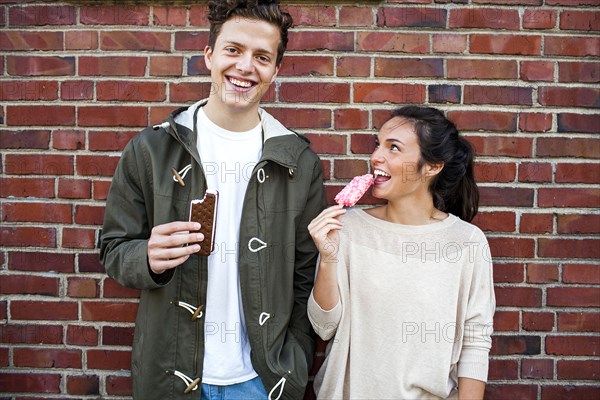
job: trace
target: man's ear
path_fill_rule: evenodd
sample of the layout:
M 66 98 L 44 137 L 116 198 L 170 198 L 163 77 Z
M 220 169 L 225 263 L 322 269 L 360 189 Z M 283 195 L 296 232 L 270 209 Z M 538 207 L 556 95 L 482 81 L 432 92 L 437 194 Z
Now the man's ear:
M 444 166 L 444 165 L 443 161 L 442 163 L 438 163 L 434 164 L 428 163 L 425 164 L 425 176 L 431 177 L 435 176 L 441 172 Z
M 212 49 L 210 46 L 206 46 L 204 50 L 204 54 L 205 64 L 208 70 L 211 70 L 212 60 Z
M 272 77 L 270 83 L 273 83 L 275 80 L 278 74 L 281 64 L 280 64 L 276 66 L 274 75 Z

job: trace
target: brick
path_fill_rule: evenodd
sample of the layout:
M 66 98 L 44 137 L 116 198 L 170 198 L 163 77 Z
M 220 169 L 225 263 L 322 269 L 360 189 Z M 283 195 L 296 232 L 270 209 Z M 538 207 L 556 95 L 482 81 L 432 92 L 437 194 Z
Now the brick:
M 540 234 L 545 233 L 553 233 L 553 228 L 554 214 L 542 214 L 536 213 L 534 214 L 522 214 L 520 221 L 520 233 L 529 233 L 533 234 L 536 233 Z
M 312 7 L 292 6 L 288 6 L 286 10 L 292 17 L 294 22 L 294 26 L 308 26 L 331 27 L 336 26 L 336 11 L 335 7 Z
M 78 60 L 79 72 L 79 76 L 144 76 L 147 63 L 146 57 L 120 56 L 102 57 L 80 56 Z
M 104 326 L 102 332 L 102 345 L 107 346 L 132 346 L 134 337 L 134 327 L 120 327 Z
M 542 0 L 473 0 L 472 3 L 477 4 L 487 4 L 508 5 L 542 5 Z
M 94 82 L 89 80 L 79 80 L 75 81 L 67 81 L 61 83 L 61 100 L 70 100 L 74 101 L 81 100 L 92 100 L 94 96 Z
M 75 108 L 71 106 L 48 106 L 50 105 L 38 106 L 29 105 L 27 106 L 6 106 L 7 112 L 6 124 L 16 126 L 46 126 L 50 125 L 63 126 L 71 126 L 75 124 Z
M 103 81 L 96 84 L 97 99 L 101 101 L 162 101 L 166 99 L 166 84 L 162 82 L 146 82 L 124 81 Z
M 30 175 L 34 174 L 45 175 L 72 175 L 74 171 L 74 161 L 72 156 L 53 154 L 7 154 L 5 164 L 5 173 L 9 174 Z
M 547 56 L 576 56 L 580 57 L 591 56 L 596 56 L 600 55 L 600 47 L 597 42 L 596 38 L 581 36 L 545 36 L 544 41 L 544 54 Z
M 126 50 L 135 51 L 170 52 L 171 33 L 163 32 L 107 31 L 100 31 L 100 46 L 101 50 L 110 51 Z
M 75 217 L 74 219 L 76 224 L 85 225 L 102 225 L 104 216 L 104 206 L 78 205 L 75 208 Z
M 369 169 L 368 163 L 364 160 L 348 159 L 349 160 L 337 159 L 334 162 L 334 177 L 337 179 L 351 179 L 356 176 L 363 175 L 367 173 Z
M 311 148 L 316 152 L 320 154 L 346 154 L 346 143 L 347 139 L 345 135 L 323 134 L 306 134 L 307 138 L 311 141 Z
M 5 295 L 10 294 L 24 294 L 51 296 L 59 296 L 59 279 L 57 278 L 22 275 L 4 275 L 0 284 L 0 293 Z
M 428 85 L 428 97 L 430 103 L 445 103 L 460 104 L 462 96 L 461 93 L 461 87 L 457 85 Z
M 518 66 L 516 61 L 512 60 L 480 60 L 458 59 L 449 59 L 447 62 L 447 77 L 450 79 L 515 79 L 518 75 Z
M 549 189 L 540 188 L 538 191 L 538 207 L 569 207 L 596 208 L 600 203 L 600 190 L 592 188 L 547 188 Z
M 600 306 L 600 288 L 594 287 L 553 287 L 547 289 L 547 306 L 564 307 L 596 307 Z
M 540 87 L 538 90 L 538 100 L 540 104 L 548 106 L 581 107 L 600 107 L 600 90 L 591 88 L 571 88 L 549 87 Z
M 67 283 L 67 296 L 74 298 L 93 298 L 98 296 L 98 284 L 97 280 L 93 279 L 83 278 L 76 278 L 68 278 Z
M 596 139 L 563 138 L 562 138 L 539 138 L 537 142 L 537 156 L 564 157 L 573 157 L 600 158 L 598 152 L 600 149 L 600 141 Z
M 279 95 L 281 101 L 293 103 L 295 102 L 312 103 L 348 103 L 350 100 L 350 85 L 338 83 L 316 83 L 291 82 L 280 84 Z
M 477 155 L 485 156 L 527 157 L 532 156 L 533 146 L 533 142 L 530 138 L 526 138 L 510 136 L 505 137 L 483 136 L 471 136 L 467 138 L 474 147 Z M 460 123 L 467 129 L 471 127 L 471 116 L 466 116 L 459 119 Z M 497 124 L 501 124 L 503 123 L 500 119 Z
M 1 367 L 5 368 L 9 366 L 9 349 L 7 348 L 0 348 L 0 367 Z
M 98 49 L 98 31 L 92 30 L 85 30 L 83 31 L 69 31 L 65 32 L 65 50 L 94 50 Z
M 518 30 L 520 23 L 519 15 L 517 10 L 501 8 L 458 8 L 450 10 L 449 23 L 449 28 L 472 28 L 499 29 Z
M 175 33 L 175 50 L 179 50 L 194 51 L 202 53 L 204 50 L 205 46 L 207 46 L 209 41 L 209 33 L 205 31 L 181 31 Z M 204 63 L 204 56 L 196 56 L 199 57 L 198 61 Z
M 600 351 L 600 338 L 596 336 L 546 336 L 546 353 L 550 355 L 582 356 L 598 355 Z
M 375 58 L 374 76 L 379 77 L 394 77 L 398 78 L 413 77 L 443 77 L 443 59 L 405 59 L 383 58 Z
M 551 359 L 528 359 L 524 358 L 521 362 L 521 378 L 526 379 L 552 379 L 554 376 L 554 361 Z
M 4 130 L 0 130 L 0 149 L 48 149 L 50 140 L 50 131 L 46 130 L 20 130 L 14 131 Z
M 66 385 L 67 393 L 71 395 L 100 395 L 100 388 L 99 377 L 95 375 L 78 375 L 76 376 L 67 376 L 67 380 Z
M 334 123 L 335 129 L 339 130 L 358 129 L 368 129 L 368 112 L 358 109 L 338 109 L 334 111 Z
M 568 7 L 575 6 L 579 6 L 584 5 L 582 6 L 596 5 L 595 0 L 546 0 L 546 4 L 552 6 L 561 5 L 570 6 Z
M 191 26 L 200 26 L 207 27 L 209 26 L 208 15 L 208 6 L 191 6 L 189 9 L 189 17 Z
M 375 150 L 376 146 L 376 136 L 372 134 L 353 134 L 351 137 L 351 150 L 352 154 L 371 154 Z
M 520 79 L 524 81 L 541 81 L 552 82 L 554 79 L 554 63 L 547 61 L 520 61 Z
M 81 302 L 81 321 L 94 321 L 117 322 L 134 322 L 138 306 L 138 303 L 124 302 Z
M 439 28 L 446 28 L 447 15 L 448 11 L 443 8 L 410 7 L 396 8 L 382 7 L 378 9 L 377 18 L 378 26 L 387 28 L 392 27 L 416 27 Z
M 9 26 L 16 26 L 69 25 L 76 25 L 76 8 L 69 6 L 28 6 L 26 7 L 9 7 Z
M 68 302 L 62 301 L 58 302 L 38 301 L 19 301 L 13 300 L 10 305 L 12 318 L 16 320 L 44 320 L 57 321 L 78 320 L 78 306 L 76 302 Z
M 552 115 L 543 113 L 520 113 L 519 116 L 519 129 L 526 132 L 546 132 L 551 130 L 552 126 Z
M 85 131 L 81 130 L 54 130 L 52 136 L 52 146 L 54 149 L 65 150 L 79 150 L 84 149 L 85 145 Z
M 600 377 L 600 360 L 558 360 L 557 365 L 557 371 L 558 379 L 571 380 L 598 380 Z
M 524 265 L 521 263 L 496 263 L 493 269 L 494 283 L 520 283 L 524 282 Z M 517 326 L 518 324 L 518 316 L 517 318 Z
M 558 183 L 588 183 L 592 184 L 596 183 L 600 183 L 600 164 L 558 163 L 556 167 L 555 180 Z
M 92 229 L 70 228 L 65 227 L 62 231 L 62 246 L 67 248 L 88 249 L 94 249 L 96 246 L 96 240 L 95 235 L 96 231 Z
M 91 183 L 89 180 L 77 179 L 72 179 L 60 178 L 58 181 L 58 197 L 68 199 L 87 199 L 91 198 Z
M 540 238 L 538 242 L 538 254 L 543 257 L 568 258 L 600 258 L 600 244 L 599 240 L 587 239 L 580 240 L 576 239 L 560 239 Z
M 462 54 L 466 52 L 468 44 L 467 42 L 468 38 L 468 35 L 460 34 L 450 34 L 445 33 L 441 34 L 432 34 L 433 46 L 433 53 L 449 53 Z
M 555 10 L 539 9 L 525 9 L 523 15 L 523 29 L 552 29 L 556 27 L 557 16 L 557 12 Z
M 59 51 L 63 49 L 63 32 L 45 32 L 7 31 L 4 32 L 0 32 L 0 50 L 7 51 L 30 51 L 34 49 L 38 51 Z
M 469 130 L 484 131 L 503 131 L 514 132 L 516 129 L 516 124 L 517 118 L 516 114 L 508 112 L 492 112 L 488 111 L 484 113 L 479 111 L 452 111 L 448 113 L 448 117 L 457 127 L 461 131 Z
M 541 353 L 541 341 L 539 336 L 514 335 L 508 336 L 502 336 L 498 335 L 492 337 L 492 347 L 491 354 L 498 355 L 520 354 L 521 355 L 536 355 Z
M 33 246 L 42 247 L 56 247 L 56 232 L 54 228 L 19 227 L 5 227 L 0 227 L 0 245 L 4 246 L 27 247 Z
M 154 125 L 158 123 L 161 123 L 167 119 L 171 115 L 174 110 L 173 106 L 168 107 L 150 106 L 150 125 Z M 139 132 L 135 132 L 136 135 Z
M 527 35 L 514 35 L 482 34 L 472 34 L 470 37 L 470 49 L 471 53 L 490 54 L 530 55 L 541 55 L 541 36 Z
M 73 254 L 38 252 L 27 252 L 21 251 L 19 252 L 9 252 L 9 257 L 8 264 L 10 270 L 30 271 L 53 272 L 65 273 L 74 272 L 75 258 Z
M 109 278 L 108 278 L 103 281 L 103 298 L 140 298 L 140 290 L 128 288 L 123 286 L 114 280 Z
M 7 70 L 9 75 L 22 76 L 73 76 L 75 73 L 75 57 L 55 57 L 49 56 L 45 57 L 29 56 L 7 56 Z
M 111 177 L 113 176 L 120 157 L 116 156 L 92 155 L 79 155 L 76 160 L 77 164 L 77 172 L 79 175 L 90 176 L 102 176 Z
M 592 133 L 596 133 L 600 132 L 599 128 L 600 124 L 600 115 L 579 114 L 565 113 L 560 113 L 558 116 L 558 132 L 571 132 Z
M 99 334 L 96 328 L 91 326 L 75 325 L 69 325 L 67 328 L 66 340 L 66 344 L 78 346 L 97 346 L 98 342 Z
M 505 105 L 532 105 L 532 88 L 525 88 L 502 86 L 494 86 L 466 85 L 464 88 L 464 104 L 482 104 Z
M 78 369 L 82 367 L 81 359 L 82 353 L 80 350 L 71 349 L 37 348 L 15 348 L 13 351 L 13 356 L 14 366 L 19 367 L 50 368 L 76 368 Z
M 385 32 L 357 32 L 357 50 L 362 51 L 371 51 L 394 52 L 419 54 L 424 53 L 428 53 L 430 48 L 429 39 L 429 35 L 425 34 L 404 34 Z
M 475 178 L 477 182 L 513 182 L 516 177 L 516 163 L 492 162 L 476 162 L 474 171 L 475 173 Z
M 371 68 L 371 59 L 367 57 L 337 57 L 337 63 L 336 76 L 341 77 L 369 77 Z
M 592 312 L 558 312 L 558 331 L 575 332 L 600 332 L 600 314 Z
M 321 163 L 323 178 L 324 181 L 327 181 L 331 179 L 331 161 L 329 160 L 325 160 L 321 159 Z
M 4 202 L 2 209 L 2 221 L 13 222 L 37 222 L 60 223 L 64 223 L 68 224 L 72 222 L 72 206 L 69 204 L 65 204 L 29 202 Z
M 289 109 L 283 108 L 269 108 L 265 110 L 273 115 L 277 119 L 285 126 L 291 129 L 300 128 L 319 128 L 326 129 L 331 127 L 332 121 L 331 111 L 326 109 L 294 109 L 293 112 Z
M 371 8 L 366 7 L 346 6 L 342 6 L 339 11 L 339 27 L 371 27 L 373 24 L 373 17 L 372 13 Z
M 600 82 L 600 63 L 588 62 L 558 62 L 559 82 L 588 83 L 596 83 Z
M 518 178 L 519 182 L 551 182 L 553 174 L 552 167 L 551 163 L 543 163 L 525 162 L 519 164 L 518 173 Z
M 494 330 L 498 332 L 501 331 L 519 331 L 519 319 L 520 319 L 518 311 L 498 311 L 494 313 L 494 320 L 493 324 L 494 326 Z
M 600 284 L 600 266 L 595 264 L 567 264 L 563 266 L 562 276 L 563 278 L 563 282 L 568 283 L 597 284 Z
M 79 254 L 78 257 L 79 272 L 98 273 L 105 273 L 104 266 L 99 262 L 99 258 L 98 254 Z
M 532 307 L 540 307 L 542 304 L 542 291 L 536 288 L 522 287 L 495 287 L 496 301 L 498 306 Z
M 490 384 L 486 385 L 485 389 L 484 398 L 487 400 L 495 400 L 518 399 L 533 399 L 537 397 L 538 385 L 508 384 L 504 383 L 499 385 Z
M 546 386 L 542 387 L 542 400 L 569 400 L 573 399 L 582 400 L 594 400 L 600 398 L 600 388 L 593 386 L 577 386 L 568 385 L 564 386 Z
M 126 145 L 138 132 L 136 131 L 95 131 L 93 132 L 89 132 L 88 136 L 89 144 L 89 149 L 92 151 L 122 151 Z
M 96 200 L 105 200 L 107 199 L 111 181 L 100 181 L 94 180 L 93 185 L 93 199 Z
M 131 368 L 131 351 L 98 350 L 87 350 L 87 366 L 92 369 L 111 370 L 127 369 Z
M 303 51 L 328 50 L 335 51 L 354 51 L 354 33 L 350 32 L 322 31 L 290 31 L 288 37 L 289 39 L 287 47 L 287 51 L 294 51 L 298 50 Z
M 18 197 L 53 198 L 54 196 L 54 178 L 0 178 L 0 197 L 4 198 L 9 196 Z
M 126 127 L 130 126 L 147 127 L 148 111 L 146 107 L 130 106 L 86 106 L 78 108 L 78 122 L 80 126 L 122 126 Z
M 554 324 L 554 313 L 550 312 L 523 312 L 523 329 L 527 331 L 552 331 Z
M 5 393 L 13 392 L 28 393 L 60 393 L 61 374 L 40 373 L 39 371 L 31 373 L 3 372 L 0 376 L 0 386 Z
M 480 187 L 480 206 L 506 206 L 529 207 L 533 207 L 534 196 L 534 192 L 532 189 L 522 188 L 498 187 Z
M 330 56 L 306 56 L 304 55 L 300 56 L 286 55 L 283 60 L 277 76 L 292 76 L 296 77 L 303 76 L 333 76 L 334 59 Z
M 425 100 L 425 85 L 399 84 L 377 83 L 354 83 L 354 101 L 360 103 L 379 103 L 386 102 L 406 104 L 407 103 L 423 103 Z
M 558 282 L 559 278 L 558 265 L 554 264 L 546 264 L 528 263 L 526 267 L 527 269 L 527 283 L 549 283 Z
M 170 90 L 169 88 L 170 96 L 170 100 L 173 102 L 179 102 L 196 101 L 202 98 L 207 98 L 211 92 L 212 88 L 211 84 L 207 82 L 184 82 L 182 83 L 170 83 Z
M 111 395 L 124 396 L 131 396 L 132 392 L 132 381 L 130 376 L 106 376 L 106 392 Z
M 600 12 L 568 10 L 562 10 L 560 16 L 560 24 L 559 26 L 561 30 L 569 30 L 592 31 L 600 31 Z
M 137 25 L 144 26 L 148 25 L 149 21 L 150 7 L 104 6 L 94 6 L 92 7 L 80 7 L 80 21 L 82 24 L 99 25 Z
M 177 56 L 154 56 L 150 58 L 150 70 L 149 72 L 151 76 L 172 77 L 180 77 L 183 72 L 183 57 Z
M 159 26 L 185 26 L 187 22 L 187 9 L 184 7 L 168 6 L 170 7 L 161 7 L 157 6 L 153 8 L 153 24 Z
M 33 323 L 23 324 L 18 324 L 11 323 L 7 324 L 0 324 L 0 343 L 19 344 L 33 344 L 37 345 L 44 344 L 62 344 L 63 330 L 62 326 L 56 325 L 37 325 Z

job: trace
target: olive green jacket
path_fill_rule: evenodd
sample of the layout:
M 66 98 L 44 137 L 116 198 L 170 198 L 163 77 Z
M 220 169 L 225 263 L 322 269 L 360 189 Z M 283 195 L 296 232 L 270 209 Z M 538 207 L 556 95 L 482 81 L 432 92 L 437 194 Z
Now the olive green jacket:
M 177 114 L 188 117 L 203 102 L 177 110 L 162 124 L 147 128 L 129 142 L 123 152 L 114 176 L 107 201 L 101 240 L 101 260 L 110 276 L 125 286 L 141 290 L 133 348 L 132 370 L 134 399 L 198 399 L 201 387 L 196 385 L 203 371 L 204 323 L 202 308 L 206 303 L 207 283 L 207 257 L 193 255 L 181 265 L 160 275 L 152 274 L 147 261 L 147 245 L 153 226 L 188 219 L 190 200 L 204 197 L 206 182 L 196 145 L 197 135 L 192 126 L 179 125 L 174 119 Z M 302 399 L 314 353 L 314 339 L 305 306 L 313 284 L 317 252 L 306 226 L 325 206 L 320 159 L 310 149 L 306 139 L 288 130 L 264 110 L 260 110 L 264 140 L 262 157 L 253 170 L 244 199 L 239 241 L 239 276 L 245 322 L 250 343 L 252 364 L 272 399 Z M 172 168 L 179 170 L 190 164 L 183 186 L 173 177 Z M 188 386 L 192 393 L 183 394 Z

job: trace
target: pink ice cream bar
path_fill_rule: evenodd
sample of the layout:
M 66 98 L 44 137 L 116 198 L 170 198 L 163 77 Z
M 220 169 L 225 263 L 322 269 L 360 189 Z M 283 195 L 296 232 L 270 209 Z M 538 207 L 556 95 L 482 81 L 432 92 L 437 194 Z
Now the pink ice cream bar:
M 346 206 L 350 207 L 355 205 L 371 186 L 374 182 L 374 178 L 372 174 L 368 174 L 360 176 L 354 177 L 351 182 L 347 185 L 335 196 L 334 200 L 340 205 Z

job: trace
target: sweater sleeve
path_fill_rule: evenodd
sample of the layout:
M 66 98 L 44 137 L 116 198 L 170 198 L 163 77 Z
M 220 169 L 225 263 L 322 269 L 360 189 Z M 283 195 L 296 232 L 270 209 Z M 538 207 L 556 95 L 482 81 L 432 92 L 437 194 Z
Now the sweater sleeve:
M 312 326 L 316 333 L 324 340 L 329 340 L 334 336 L 336 332 L 341 319 L 342 309 L 341 301 L 339 299 L 337 304 L 330 310 L 323 310 L 316 301 L 313 296 L 312 290 L 308 302 L 308 316 Z
M 464 328 L 463 345 L 458 364 L 458 377 L 470 378 L 486 382 L 488 373 L 488 357 L 491 346 L 491 335 L 493 331 L 493 318 L 495 307 L 495 299 L 492 272 L 492 261 L 488 243 L 482 232 L 477 230 L 479 238 L 470 242 L 468 255 L 473 263 L 473 270 L 469 293 Z

